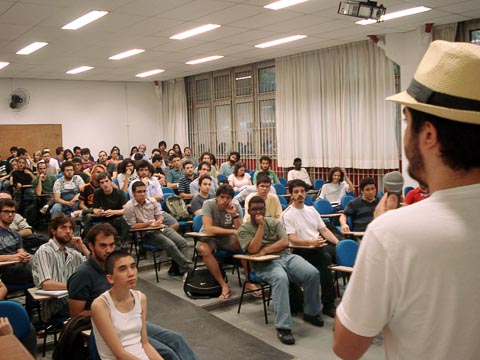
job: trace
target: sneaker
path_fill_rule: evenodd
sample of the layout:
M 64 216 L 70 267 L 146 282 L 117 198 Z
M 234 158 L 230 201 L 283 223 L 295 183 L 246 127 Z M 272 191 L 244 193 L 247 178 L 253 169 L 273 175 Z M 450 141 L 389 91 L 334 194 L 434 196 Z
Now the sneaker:
M 49 208 L 49 207 L 48 203 L 47 205 L 44 205 L 40 210 L 40 214 L 41 212 L 44 216 L 46 214 Z
M 303 320 L 315 326 L 322 327 L 324 326 L 324 321 L 321 316 L 320 314 L 319 314 L 315 316 L 304 314 L 303 316 Z
M 326 304 L 323 306 L 322 313 L 330 317 L 335 318 L 336 312 L 336 308 L 334 304 Z
M 287 345 L 291 345 L 295 344 L 295 339 L 291 332 L 291 330 L 285 329 L 277 329 L 277 336 L 282 343 Z

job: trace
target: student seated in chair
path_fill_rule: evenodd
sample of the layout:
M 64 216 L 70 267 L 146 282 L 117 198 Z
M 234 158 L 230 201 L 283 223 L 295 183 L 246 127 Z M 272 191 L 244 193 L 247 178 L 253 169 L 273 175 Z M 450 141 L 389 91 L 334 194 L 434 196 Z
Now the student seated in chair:
M 99 354 L 102 359 L 135 359 L 148 360 L 163 359 L 148 341 L 146 329 L 146 323 L 147 301 L 145 295 L 139 291 L 133 290 L 137 281 L 137 274 L 136 261 L 130 254 L 119 251 L 115 251 L 108 256 L 105 265 L 106 277 L 112 288 L 101 295 L 93 302 L 91 312 L 93 329 Z
M 109 223 L 94 225 L 86 236 L 91 255 L 88 260 L 79 266 L 69 279 L 67 284 L 69 295 L 69 302 L 70 315 L 72 318 L 79 315 L 91 315 L 91 307 L 94 300 L 103 293 L 109 290 L 112 286 L 106 279 L 105 263 L 106 259 L 115 249 L 115 237 L 116 231 Z M 176 332 L 169 330 L 158 325 L 147 321 L 146 326 L 148 340 L 165 360 L 191 359 L 196 360 L 198 358 L 188 344 L 182 335 Z
M 245 252 L 254 256 L 263 256 L 269 254 L 279 255 L 280 258 L 269 261 L 253 263 L 255 273 L 271 285 L 277 335 L 281 342 L 288 345 L 295 344 L 295 339 L 291 332 L 293 326 L 290 309 L 289 294 L 289 281 L 304 286 L 304 312 L 303 319 L 312 325 L 322 327 L 324 323 L 320 311 L 320 297 L 319 293 L 320 275 L 316 268 L 301 257 L 288 252 L 288 239 L 281 220 L 265 217 L 266 209 L 265 200 L 259 196 L 253 196 L 249 202 L 250 221 L 243 224 L 239 227 L 238 234 L 240 245 Z

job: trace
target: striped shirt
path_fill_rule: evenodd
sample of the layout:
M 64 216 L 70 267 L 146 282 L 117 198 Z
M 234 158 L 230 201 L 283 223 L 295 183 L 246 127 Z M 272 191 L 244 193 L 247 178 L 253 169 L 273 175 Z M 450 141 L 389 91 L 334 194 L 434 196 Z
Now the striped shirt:
M 42 283 L 47 280 L 52 280 L 66 284 L 69 277 L 74 273 L 78 266 L 86 260 L 86 257 L 74 249 L 65 246 L 65 253 L 54 239 L 50 239 L 48 243 L 41 245 L 34 255 L 32 262 L 32 273 L 34 282 L 37 287 L 41 287 Z M 53 315 L 60 311 L 63 307 L 67 305 L 67 297 L 59 299 L 52 299 L 42 302 L 42 320 L 46 321 Z
M 160 207 L 158 202 L 153 198 L 147 197 L 145 203 L 142 205 L 140 204 L 133 198 L 127 202 L 125 206 L 123 215 L 124 219 L 130 227 L 137 223 L 142 223 L 154 220 L 158 220 L 162 215 L 162 211 Z
M 193 179 L 188 178 L 186 175 L 182 176 L 178 184 L 178 192 L 181 193 L 190 194 L 190 183 L 191 183 L 197 178 L 198 174 L 193 174 Z

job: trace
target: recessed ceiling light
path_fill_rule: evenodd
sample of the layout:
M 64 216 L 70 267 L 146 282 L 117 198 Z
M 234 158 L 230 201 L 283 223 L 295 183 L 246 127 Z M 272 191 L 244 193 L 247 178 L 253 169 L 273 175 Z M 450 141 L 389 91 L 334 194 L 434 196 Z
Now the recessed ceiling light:
M 82 67 L 75 68 L 70 70 L 65 73 L 69 74 L 76 74 L 90 70 L 94 68 L 95 67 L 87 66 L 80 66 Z
M 214 55 L 216 56 L 212 56 L 204 58 L 193 60 L 185 63 L 191 65 L 206 62 L 215 60 L 225 57 L 220 55 Z
M 266 8 L 276 10 L 291 6 L 307 1 L 308 0 L 279 0 L 281 1 L 277 1 L 264 6 L 264 8 Z
M 308 36 L 304 35 L 295 35 L 293 36 L 292 36 L 267 42 L 256 45 L 254 46 L 257 48 L 265 48 L 278 45 L 285 43 L 294 41 L 302 39 Z
M 0 69 L 1 69 L 9 65 L 11 63 L 7 62 L 0 62 Z
M 141 53 L 145 51 L 144 49 L 132 49 L 118 54 L 113 56 L 109 57 L 109 59 L 114 60 L 118 60 Z
M 156 69 L 154 70 L 153 70 L 137 74 L 136 77 L 142 77 L 140 78 L 146 77 L 160 73 L 166 71 L 162 69 Z
M 203 33 L 209 31 L 216 29 L 216 28 L 220 27 L 220 25 L 214 24 L 208 24 L 180 33 L 170 37 L 170 39 L 175 39 L 179 40 L 183 39 Z
M 401 17 L 408 16 L 428 11 L 432 10 L 431 9 L 431 8 L 420 6 L 421 7 L 417 7 L 403 10 L 391 13 L 388 13 L 384 15 L 383 20 L 384 21 L 395 19 Z M 366 20 L 357 21 L 356 24 L 363 25 L 367 25 L 377 23 L 377 21 L 373 19 L 364 19 Z
M 108 14 L 108 11 L 100 11 L 94 10 L 82 16 L 63 26 L 62 29 L 72 30 L 76 30 L 102 17 Z
M 47 45 L 49 43 L 43 42 L 35 42 L 31 44 L 20 50 L 16 52 L 16 54 L 23 55 L 28 55 Z

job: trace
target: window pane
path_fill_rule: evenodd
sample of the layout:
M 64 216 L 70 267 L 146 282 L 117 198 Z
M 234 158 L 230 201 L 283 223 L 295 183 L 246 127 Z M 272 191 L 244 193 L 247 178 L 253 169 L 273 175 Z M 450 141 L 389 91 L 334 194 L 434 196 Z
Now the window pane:
M 472 43 L 480 45 L 480 29 L 470 30 L 470 37 L 469 41 Z
M 223 105 L 221 106 L 216 106 L 215 109 L 216 133 L 216 145 L 217 157 L 222 157 L 226 152 L 231 150 L 232 146 L 232 140 L 231 117 L 231 105 Z
M 261 155 L 268 155 L 272 157 L 276 154 L 276 142 L 275 119 L 275 100 L 264 100 L 259 102 L 260 112 L 260 133 Z
M 210 116 L 210 110 L 209 106 L 204 108 L 198 108 L 196 111 L 196 120 L 194 124 L 194 131 L 193 136 L 194 146 L 194 154 L 200 154 L 211 149 L 210 142 L 211 137 Z
M 218 76 L 214 77 L 214 83 L 215 99 L 219 99 L 226 98 L 230 97 L 230 88 L 229 75 L 225 75 L 221 76 Z
M 235 82 L 236 96 L 240 96 L 251 95 L 253 86 L 252 72 L 249 70 L 250 71 L 237 72 L 235 75 Z
M 237 142 L 236 146 L 236 150 L 242 154 L 254 154 L 253 140 L 254 138 L 254 121 L 253 102 L 249 102 L 245 103 L 240 103 L 236 105 L 236 119 L 235 123 L 236 131 L 236 138 Z
M 258 70 L 259 86 L 259 93 L 262 93 L 275 91 L 275 66 L 270 66 L 272 67 L 262 68 Z
M 210 99 L 209 92 L 209 83 L 208 79 L 203 79 L 199 80 L 196 80 L 195 85 L 196 83 L 196 101 L 206 101 Z

